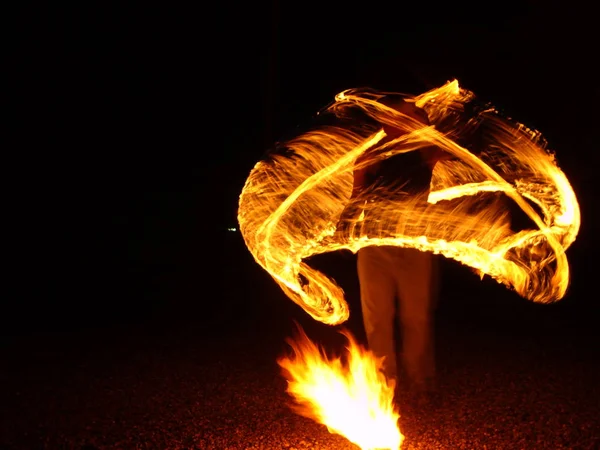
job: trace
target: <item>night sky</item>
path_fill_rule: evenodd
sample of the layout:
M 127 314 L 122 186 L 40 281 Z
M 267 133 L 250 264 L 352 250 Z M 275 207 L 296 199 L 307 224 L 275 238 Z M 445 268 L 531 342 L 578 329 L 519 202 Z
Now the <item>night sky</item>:
M 6 328 L 23 333 L 126 321 L 183 307 L 214 287 L 217 271 L 220 282 L 242 275 L 247 258 L 240 239 L 225 229 L 236 226 L 237 199 L 249 170 L 273 142 L 293 135 L 340 90 L 363 86 L 417 94 L 455 78 L 464 86 L 545 135 L 579 196 L 583 220 L 580 236 L 568 254 L 573 267 L 573 293 L 594 289 L 594 254 L 596 250 L 597 140 L 598 71 L 593 53 L 598 40 L 592 13 L 574 2 L 560 8 L 544 2 L 497 3 L 465 8 L 452 3 L 440 8 L 420 2 L 410 7 L 370 3 L 354 7 L 345 2 L 274 2 L 177 7 L 173 5 L 41 7 L 28 10 L 13 33 L 15 82 L 6 86 L 15 97 L 16 138 L 6 168 L 14 179 L 9 195 L 12 252 L 10 258 L 15 289 L 2 298 Z M 166 281 L 183 273 L 195 282 L 187 301 L 162 291 Z M 565 302 L 586 316 L 599 310 L 589 294 Z

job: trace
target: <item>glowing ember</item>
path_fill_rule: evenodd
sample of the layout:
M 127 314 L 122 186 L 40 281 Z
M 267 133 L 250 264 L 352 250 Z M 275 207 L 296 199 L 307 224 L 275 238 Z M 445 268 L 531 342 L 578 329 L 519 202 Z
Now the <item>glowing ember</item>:
M 562 299 L 569 284 L 569 269 L 565 251 L 575 239 L 580 225 L 579 205 L 569 182 L 548 151 L 540 134 L 502 117 L 492 108 L 482 109 L 465 118 L 464 109 L 473 103 L 474 95 L 453 82 L 413 98 L 405 97 L 427 112 L 431 125 L 427 126 L 378 102 L 384 93 L 364 90 L 348 90 L 337 95 L 335 101 L 321 116 L 336 120 L 283 143 L 282 151 L 257 164 L 250 173 L 240 197 L 238 219 L 246 244 L 258 263 L 268 271 L 289 297 L 315 319 L 328 324 L 340 324 L 348 318 L 349 312 L 342 290 L 333 280 L 308 265 L 305 261 L 313 255 L 345 249 L 354 251 L 369 245 L 387 245 L 411 247 L 440 254 L 456 260 L 513 288 L 519 295 L 536 302 L 546 303 Z M 385 136 L 384 124 L 406 133 L 361 158 L 365 165 L 397 154 L 435 146 L 453 157 L 435 165 L 428 202 L 383 191 L 367 192 L 356 197 L 350 205 L 354 165 L 357 158 Z M 336 233 L 336 226 L 343 210 L 348 205 L 362 212 L 349 227 L 350 233 Z M 507 207 L 511 201 L 531 220 L 530 228 L 516 230 L 511 228 L 511 216 Z M 348 120 L 359 115 L 362 120 Z
M 347 353 L 343 359 L 339 357 L 329 358 L 301 330 L 296 340 L 288 340 L 293 350 L 293 356 L 282 358 L 277 362 L 287 373 L 288 391 L 297 402 L 296 409 L 298 413 L 325 425 L 331 433 L 340 434 L 363 449 L 398 449 L 402 443 L 403 437 L 398 427 L 399 414 L 393 407 L 394 386 L 386 384 L 386 380 L 379 370 L 382 362 L 359 346 L 348 332 L 342 332 L 348 340 Z

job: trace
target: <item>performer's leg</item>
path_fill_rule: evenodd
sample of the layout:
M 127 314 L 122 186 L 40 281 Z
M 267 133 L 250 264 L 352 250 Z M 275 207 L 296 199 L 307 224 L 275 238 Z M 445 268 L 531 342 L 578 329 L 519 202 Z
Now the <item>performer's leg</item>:
M 399 254 L 396 272 L 397 286 L 400 297 L 399 317 L 402 335 L 402 353 L 403 363 L 409 382 L 419 388 L 425 388 L 432 382 L 435 375 L 434 330 L 433 320 L 435 303 L 434 292 L 438 289 L 431 286 L 434 279 L 434 256 L 430 253 L 423 252 L 413 249 L 397 249 Z
M 383 248 L 374 246 L 364 248 L 358 251 L 358 271 L 363 319 L 367 339 L 369 347 L 377 357 L 384 357 L 383 373 L 390 379 L 397 379 L 397 371 L 396 348 L 394 337 L 394 326 L 396 294 L 396 284 L 391 272 L 390 262 Z

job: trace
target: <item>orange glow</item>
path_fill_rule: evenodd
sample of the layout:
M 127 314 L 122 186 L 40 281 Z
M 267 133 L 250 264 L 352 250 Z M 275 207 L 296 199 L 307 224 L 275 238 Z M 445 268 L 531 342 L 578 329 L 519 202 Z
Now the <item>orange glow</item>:
M 387 245 L 411 247 L 440 254 L 463 263 L 482 275 L 487 274 L 531 301 L 545 303 L 561 300 L 569 285 L 569 268 L 565 250 L 575 241 L 580 225 L 580 211 L 576 197 L 567 178 L 558 166 L 540 134 L 520 124 L 502 117 L 492 108 L 480 111 L 466 122 L 461 122 L 461 112 L 474 97 L 473 93 L 461 88 L 456 80 L 415 97 L 405 97 L 427 112 L 431 125 L 427 126 L 378 102 L 384 93 L 365 90 L 347 90 L 337 95 L 334 103 L 321 114 L 339 119 L 334 125 L 324 125 L 285 142 L 286 152 L 274 155 L 253 167 L 240 196 L 238 218 L 244 240 L 255 259 L 274 279 L 289 297 L 315 319 L 327 324 L 340 324 L 348 318 L 349 312 L 342 289 L 329 277 L 311 267 L 305 260 L 314 255 L 346 249 L 355 252 L 368 245 Z M 361 214 L 352 225 L 349 236 L 335 232 L 337 223 L 351 196 L 354 164 L 358 157 L 384 137 L 383 125 L 389 125 L 406 132 L 364 159 L 366 164 L 400 153 L 436 146 L 453 158 L 435 165 L 428 202 L 419 202 L 380 191 L 361 194 L 352 202 L 369 215 Z M 511 216 L 506 206 L 511 201 L 530 219 L 531 227 L 519 230 L 511 229 Z M 470 151 L 464 137 L 475 127 L 481 131 L 479 150 Z M 342 119 L 359 113 L 371 119 L 377 126 L 354 120 L 351 127 Z
M 277 362 L 285 370 L 288 381 L 288 392 L 296 401 L 296 409 L 298 413 L 325 425 L 331 433 L 340 434 L 364 450 L 371 449 L 398 449 L 402 443 L 403 437 L 398 427 L 399 414 L 393 407 L 394 386 L 387 384 L 385 378 L 379 370 L 381 366 L 381 360 L 374 357 L 373 354 L 359 346 L 348 332 L 342 332 L 348 340 L 347 352 L 341 357 L 329 358 L 301 330 L 297 339 L 288 341 L 294 353 L 289 357 L 283 357 Z

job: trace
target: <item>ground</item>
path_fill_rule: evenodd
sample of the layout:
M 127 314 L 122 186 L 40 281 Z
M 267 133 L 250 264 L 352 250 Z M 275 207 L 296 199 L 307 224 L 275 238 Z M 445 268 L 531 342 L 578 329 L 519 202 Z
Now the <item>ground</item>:
M 342 437 L 330 434 L 325 427 L 294 413 L 276 359 L 287 350 L 285 338 L 291 335 L 296 320 L 313 339 L 335 349 L 341 344 L 336 329 L 315 322 L 288 300 L 252 260 L 241 256 L 222 273 L 219 290 L 193 291 L 194 270 L 172 277 L 165 292 L 172 296 L 198 295 L 196 308 L 158 306 L 156 314 L 133 321 L 48 333 L 23 333 L 4 337 L 1 352 L 3 370 L 0 375 L 0 449 L 198 449 L 206 450 L 287 449 L 357 449 Z M 448 282 L 442 292 L 448 298 L 455 292 L 462 302 L 443 301 L 437 316 L 437 347 L 440 399 L 422 409 L 400 404 L 400 426 L 406 437 L 404 449 L 596 449 L 600 447 L 600 370 L 597 333 L 591 320 L 550 307 L 535 308 L 521 302 L 496 284 L 477 289 L 478 281 L 465 277 L 469 290 Z M 360 313 L 354 309 L 347 327 L 361 338 Z M 506 305 L 481 297 L 483 291 L 507 298 Z M 352 268 L 352 260 L 345 257 L 337 270 Z M 352 281 L 348 282 L 349 300 L 354 296 Z

